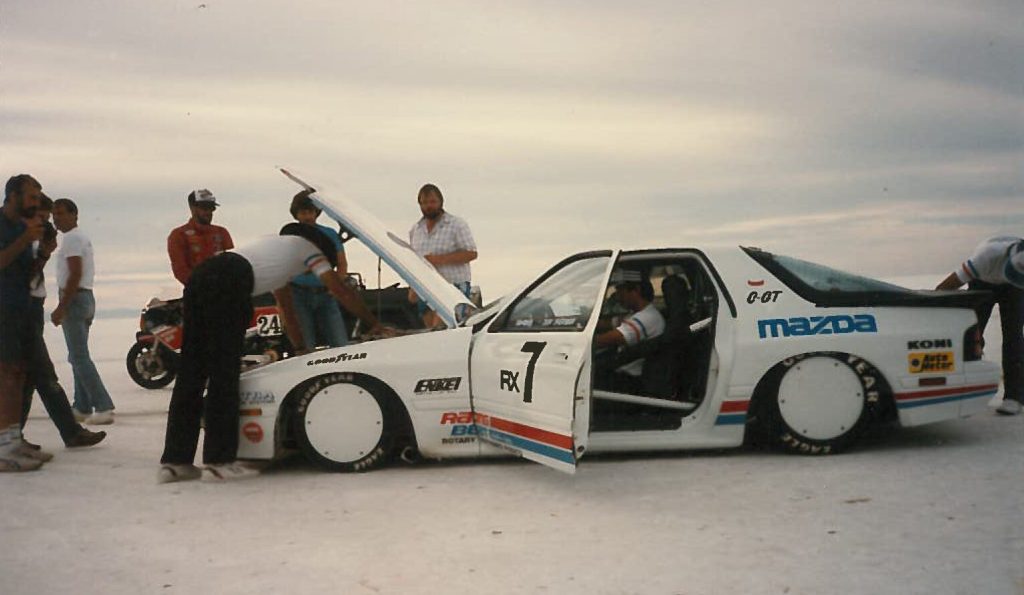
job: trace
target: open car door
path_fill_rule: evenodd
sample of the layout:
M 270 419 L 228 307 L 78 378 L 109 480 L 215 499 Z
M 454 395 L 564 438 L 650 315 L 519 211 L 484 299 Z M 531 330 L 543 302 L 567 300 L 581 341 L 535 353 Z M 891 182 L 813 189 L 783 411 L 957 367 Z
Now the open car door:
M 586 449 L 589 423 L 592 341 L 600 312 L 600 305 L 616 253 L 605 251 L 577 255 L 557 265 L 508 304 L 487 328 L 475 333 L 470 355 L 471 400 L 480 439 L 501 446 L 526 458 L 569 473 L 574 473 L 578 459 Z

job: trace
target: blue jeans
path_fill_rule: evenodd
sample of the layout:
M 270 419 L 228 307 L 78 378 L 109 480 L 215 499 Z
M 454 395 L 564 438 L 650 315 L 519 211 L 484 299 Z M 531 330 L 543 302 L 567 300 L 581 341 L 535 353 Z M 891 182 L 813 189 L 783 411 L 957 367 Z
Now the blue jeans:
M 305 348 L 311 350 L 318 345 L 326 345 L 330 347 L 338 347 L 347 345 L 348 341 L 346 325 L 339 309 L 339 305 L 331 294 L 324 288 L 309 287 L 292 284 L 291 286 L 295 311 L 305 343 Z
M 82 413 L 88 414 L 94 411 L 106 411 L 114 409 L 114 405 L 91 358 L 88 346 L 89 331 L 95 312 L 95 301 L 91 290 L 80 289 L 70 303 L 65 317 L 61 324 L 68 351 L 68 360 L 72 367 L 74 379 L 74 389 L 73 408 Z

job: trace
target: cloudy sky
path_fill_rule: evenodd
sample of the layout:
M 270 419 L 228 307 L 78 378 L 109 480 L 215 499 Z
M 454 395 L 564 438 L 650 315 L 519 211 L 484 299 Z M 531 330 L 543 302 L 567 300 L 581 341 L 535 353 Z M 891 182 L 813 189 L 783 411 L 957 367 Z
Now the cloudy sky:
M 273 169 L 277 164 L 292 166 L 323 187 L 359 200 L 402 235 L 418 216 L 414 193 L 426 181 L 444 190 L 448 209 L 470 221 L 481 251 L 473 271 L 488 300 L 510 290 L 569 252 L 600 247 L 752 245 L 879 277 L 935 273 L 937 282 L 987 236 L 1024 233 L 1024 4 L 1019 0 L 807 2 L 656 1 L 380 2 L 225 0 L 92 1 L 2 0 L 0 8 L 0 159 L 7 173 L 32 172 L 49 195 L 74 197 L 98 252 L 98 300 L 107 308 L 138 308 L 148 296 L 174 286 L 165 251 L 166 232 L 188 219 L 184 196 L 195 187 L 209 187 L 223 203 L 215 218 L 241 243 L 281 227 L 294 186 Z M 349 246 L 352 269 L 371 274 L 377 265 L 364 249 Z

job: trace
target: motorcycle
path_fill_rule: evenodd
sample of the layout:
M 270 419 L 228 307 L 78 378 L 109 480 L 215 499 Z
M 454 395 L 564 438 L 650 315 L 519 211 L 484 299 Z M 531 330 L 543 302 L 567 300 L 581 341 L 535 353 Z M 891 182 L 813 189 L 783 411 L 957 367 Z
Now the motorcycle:
M 140 314 L 140 329 L 136 334 L 136 341 L 129 350 L 126 359 L 126 365 L 129 376 L 141 387 L 149 389 L 161 388 L 171 383 L 176 377 L 183 336 L 183 300 L 179 298 L 167 300 L 153 297 Z M 292 350 L 284 334 L 279 311 L 271 295 L 254 297 L 254 315 L 245 338 L 242 362 L 243 368 L 267 362 L 272 358 L 266 354 L 273 352 L 279 357 L 287 357 Z

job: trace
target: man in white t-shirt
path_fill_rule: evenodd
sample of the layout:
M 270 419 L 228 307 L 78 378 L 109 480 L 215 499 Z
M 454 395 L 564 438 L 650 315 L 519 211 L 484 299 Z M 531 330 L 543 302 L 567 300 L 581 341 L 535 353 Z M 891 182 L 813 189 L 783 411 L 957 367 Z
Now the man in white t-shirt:
M 244 336 L 253 315 L 252 296 L 273 291 L 293 344 L 301 345 L 301 335 L 292 335 L 293 330 L 300 328 L 295 314 L 289 282 L 293 277 L 308 271 L 316 275 L 335 299 L 364 322 L 372 335 L 382 332 L 379 323 L 354 290 L 342 283 L 334 270 L 336 251 L 329 239 L 311 226 L 293 223 L 282 228 L 280 236 L 269 236 L 206 259 L 195 268 L 185 287 L 183 341 L 177 378 L 170 403 L 165 440 L 158 481 L 163 483 L 202 478 L 212 481 L 242 479 L 256 475 L 257 471 L 235 462 L 238 440 L 240 359 L 242 355 Z M 204 471 L 194 466 L 201 420 L 204 416 L 203 392 L 207 386 L 203 453 Z
M 1002 349 L 1002 362 L 1004 382 L 1004 399 L 997 412 L 1006 415 L 1016 415 L 1021 412 L 1024 399 L 1024 318 L 1024 238 L 1003 236 L 992 238 L 979 244 L 973 255 L 961 264 L 960 268 L 952 273 L 937 286 L 937 290 L 955 290 L 967 282 L 968 288 L 992 291 L 996 299 L 979 311 L 979 332 L 983 333 L 995 303 L 999 305 L 1003 340 Z
M 95 276 L 94 253 L 90 239 L 78 226 L 78 207 L 71 199 L 63 198 L 54 201 L 53 216 L 55 226 L 63 235 L 57 255 L 57 279 L 59 291 L 59 303 L 51 315 L 52 324 L 62 327 L 74 378 L 74 395 L 72 404 L 76 420 L 101 425 L 113 423 L 114 405 L 90 355 L 88 345 L 89 332 L 95 313 L 96 304 L 92 290 Z
M 665 319 L 652 302 L 654 297 L 653 287 L 640 271 L 620 268 L 613 271 L 611 281 L 615 288 L 615 296 L 618 302 L 632 312 L 618 327 L 597 334 L 594 341 L 597 348 L 627 346 L 631 347 L 663 334 L 665 327 Z M 641 376 L 643 360 L 636 360 L 615 370 L 616 374 L 628 376 L 624 385 L 637 384 L 636 380 Z

